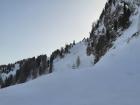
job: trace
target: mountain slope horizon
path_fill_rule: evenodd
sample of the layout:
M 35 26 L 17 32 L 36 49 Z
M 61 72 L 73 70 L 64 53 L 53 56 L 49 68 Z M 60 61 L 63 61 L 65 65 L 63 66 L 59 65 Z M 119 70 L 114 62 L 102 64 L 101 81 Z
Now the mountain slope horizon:
M 12 72 L 4 66 L 2 68 L 5 73 L 1 75 L 3 80 L 7 81 L 8 85 L 6 84 L 2 85 L 5 87 L 12 86 L 7 88 L 0 89 L 0 102 L 4 105 L 9 105 L 10 103 L 14 105 L 20 104 L 21 105 L 37 105 L 41 104 L 58 105 L 58 104 L 63 105 L 93 105 L 91 104 L 100 105 L 118 105 L 131 104 L 139 105 L 140 103 L 139 99 L 140 87 L 139 83 L 140 77 L 139 65 L 140 59 L 139 55 L 140 51 L 138 48 L 140 44 L 140 2 L 137 0 L 108 0 L 102 13 L 98 21 L 94 23 L 90 35 L 90 37 L 78 43 L 74 42 L 70 44 L 59 50 L 54 51 L 50 57 L 43 55 L 36 58 L 27 59 L 17 63 L 8 68 L 12 68 Z M 26 83 L 13 86 L 10 85 L 27 82 L 25 81 L 30 81 Z M 16 76 L 14 78 L 9 76 L 14 75 Z M 21 68 L 22 72 L 19 72 L 19 68 Z M 11 100 L 6 101 L 7 98 Z M 10 79 L 5 77 L 10 77 Z M 26 100 L 23 102 L 22 100 Z
M 15 105 L 41 105 L 47 105 L 45 104 L 52 105 L 84 105 L 93 105 L 91 104 L 100 105 L 125 105 L 123 104 L 133 105 L 131 104 L 139 105 L 140 101 L 139 99 L 140 97 L 140 87 L 139 83 L 140 77 L 140 72 L 139 70 L 140 66 L 138 62 L 140 62 L 140 55 L 139 57 L 140 50 L 136 48 L 138 48 L 140 44 L 140 37 L 138 36 L 133 37 L 130 41 L 124 39 L 127 38 L 122 36 L 117 40 L 115 44 L 115 48 L 110 49 L 110 50 L 96 65 L 92 66 L 87 66 L 86 68 L 74 69 L 67 67 L 67 70 L 58 70 L 50 74 L 42 76 L 34 80 L 28 82 L 24 84 L 20 84 L 15 86 L 13 86 L 6 88 L 0 90 L 0 101 L 2 105 L 10 105 L 8 104 Z M 126 40 L 124 41 L 122 43 L 122 40 Z M 64 66 L 62 65 L 57 65 L 60 66 Z
M 137 0 L 130 1 L 128 0 L 121 2 L 124 0 L 116 0 L 118 1 L 112 0 L 108 0 L 99 19 L 96 23 L 93 23 L 93 26 L 90 34 L 90 38 L 84 39 L 82 40 L 85 41 L 85 45 L 86 44 L 84 49 L 82 50 L 86 50 L 88 56 L 92 56 L 93 61 L 89 61 L 94 64 L 98 62 L 103 55 L 107 52 L 107 50 L 111 48 L 113 44 L 113 41 L 122 34 L 123 30 L 128 28 L 131 23 L 131 21 L 129 19 L 132 14 L 135 10 L 136 9 L 135 4 L 137 4 L 138 6 Z M 30 79 L 34 79 L 38 77 L 39 75 L 51 73 L 55 67 L 53 67 L 53 63 L 57 58 L 61 58 L 61 59 L 65 58 L 66 55 L 70 53 L 70 51 L 75 44 L 75 40 L 73 43 L 71 43 L 60 49 L 56 49 L 50 56 L 51 57 L 47 57 L 47 55 L 41 55 L 37 57 L 34 57 L 22 60 L 12 64 L 5 65 L 1 65 L 0 68 L 0 81 L 1 87 L 5 87 L 16 84 L 17 83 L 21 83 L 25 82 Z M 70 56 L 76 57 L 80 55 L 75 56 L 74 54 Z M 114 16 L 112 19 L 109 17 Z M 108 20 L 109 21 L 104 21 L 104 20 Z M 75 61 L 71 61 L 72 63 Z M 129 8 L 126 7 L 129 6 Z M 131 4 L 133 3 L 134 5 Z M 124 10 L 124 14 L 123 12 Z M 123 25 L 122 23 L 123 21 Z

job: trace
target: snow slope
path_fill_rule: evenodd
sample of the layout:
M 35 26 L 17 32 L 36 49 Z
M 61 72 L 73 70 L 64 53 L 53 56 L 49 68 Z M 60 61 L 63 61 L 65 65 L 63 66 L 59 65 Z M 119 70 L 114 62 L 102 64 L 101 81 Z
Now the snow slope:
M 70 49 L 70 53 L 66 54 L 66 56 L 62 59 L 55 59 L 54 64 L 54 72 L 58 72 L 63 71 L 74 69 L 79 69 L 83 68 L 82 69 L 93 66 L 94 62 L 94 57 L 93 55 L 89 56 L 87 56 L 86 52 L 87 44 L 85 40 L 84 40 L 80 42 L 75 45 Z M 76 66 L 76 62 L 79 55 L 80 61 L 80 66 L 78 67 L 73 68 L 73 66 Z
M 139 85 L 140 79 L 140 64 L 139 66 L 140 58 L 140 49 L 138 49 L 140 45 L 140 38 L 135 38 L 137 39 L 133 39 L 127 46 L 126 44 L 124 48 L 115 49 L 111 49 L 109 53 L 105 56 L 103 58 L 97 65 L 86 69 L 74 70 L 70 70 L 58 72 L 55 72 L 49 75 L 43 76 L 37 79 L 24 84 L 13 86 L 3 89 L 0 90 L 0 105 L 139 105 L 140 103 L 140 83 Z
M 132 37 L 133 33 L 138 30 L 137 24 L 131 25 L 129 30 L 126 30 L 123 34 L 115 43 L 113 48 L 109 50 L 107 54 L 94 66 L 85 66 L 91 64 L 87 60 L 89 58 L 82 54 L 86 53 L 83 50 L 79 51 L 79 49 L 84 49 L 84 43 L 78 44 L 71 51 L 73 55 L 68 54 L 64 60 L 60 61 L 55 60 L 55 69 L 56 71 L 51 74 L 42 76 L 35 80 L 27 82 L 27 83 L 9 87 L 0 90 L 0 105 L 140 105 L 140 83 L 139 85 L 140 79 L 140 63 L 139 65 L 140 59 L 140 48 L 139 50 L 140 42 L 140 37 L 138 36 Z M 71 68 L 69 61 L 73 60 L 74 54 L 75 56 L 79 55 L 81 58 L 81 67 L 79 70 Z M 130 31 L 135 28 L 137 28 L 134 32 Z M 133 22 L 140 18 L 135 18 Z M 82 68 L 83 64 L 86 68 Z M 129 42 L 127 41 L 132 38 Z M 84 63 L 84 58 L 86 60 Z
M 92 63 L 95 58 L 90 56 L 86 56 L 86 46 L 87 46 L 85 42 L 81 42 L 77 44 L 71 49 L 71 53 L 66 55 L 61 61 L 59 58 L 54 61 L 54 72 L 50 74 L 40 77 L 32 81 L 30 81 L 24 84 L 21 84 L 2 89 L 0 89 L 0 105 L 140 105 L 140 48 L 139 50 L 140 42 L 140 22 L 139 24 L 140 18 L 140 8 L 138 8 L 136 14 L 131 17 L 132 24 L 129 28 L 121 33 L 122 35 L 114 42 L 114 46 L 108 52 L 94 67 Z M 79 68 L 72 69 L 73 64 L 75 64 L 77 56 L 79 56 L 81 63 Z

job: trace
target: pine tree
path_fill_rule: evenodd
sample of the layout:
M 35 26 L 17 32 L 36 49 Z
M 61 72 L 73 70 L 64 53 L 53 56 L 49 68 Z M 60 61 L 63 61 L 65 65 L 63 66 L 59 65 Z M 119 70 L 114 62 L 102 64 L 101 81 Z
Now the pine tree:
M 73 42 L 73 45 L 75 45 L 75 39 Z
M 80 65 L 80 57 L 78 56 L 76 61 L 76 65 L 78 69 Z
M 0 88 L 1 88 L 3 81 L 0 73 Z

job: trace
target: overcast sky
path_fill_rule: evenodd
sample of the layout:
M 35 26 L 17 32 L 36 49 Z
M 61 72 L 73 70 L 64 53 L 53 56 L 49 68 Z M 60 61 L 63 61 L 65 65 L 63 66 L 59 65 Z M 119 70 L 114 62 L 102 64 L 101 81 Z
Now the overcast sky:
M 15 61 L 30 57 L 36 56 L 41 54 L 45 54 L 50 55 L 52 51 L 59 48 L 67 43 L 71 43 L 74 39 L 77 42 L 81 40 L 85 37 L 88 37 L 91 29 L 92 23 L 97 20 L 101 12 L 104 7 L 104 5 L 107 0 L 0 0 L 0 64 L 5 64 L 15 62 Z

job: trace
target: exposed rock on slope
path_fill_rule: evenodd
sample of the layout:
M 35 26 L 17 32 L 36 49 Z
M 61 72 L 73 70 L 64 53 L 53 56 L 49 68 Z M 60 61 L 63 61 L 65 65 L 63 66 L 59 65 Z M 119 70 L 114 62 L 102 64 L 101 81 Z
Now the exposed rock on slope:
M 95 56 L 95 60 L 94 63 L 97 63 L 102 56 L 112 47 L 113 41 L 117 40 L 115 39 L 122 35 L 123 31 L 127 29 L 131 24 L 131 17 L 138 14 L 138 9 L 137 11 L 140 2 L 137 0 L 108 0 L 102 13 L 97 23 L 94 23 L 93 26 L 92 30 L 90 34 L 89 42 L 87 50 L 87 53 L 88 55 L 93 54 Z

